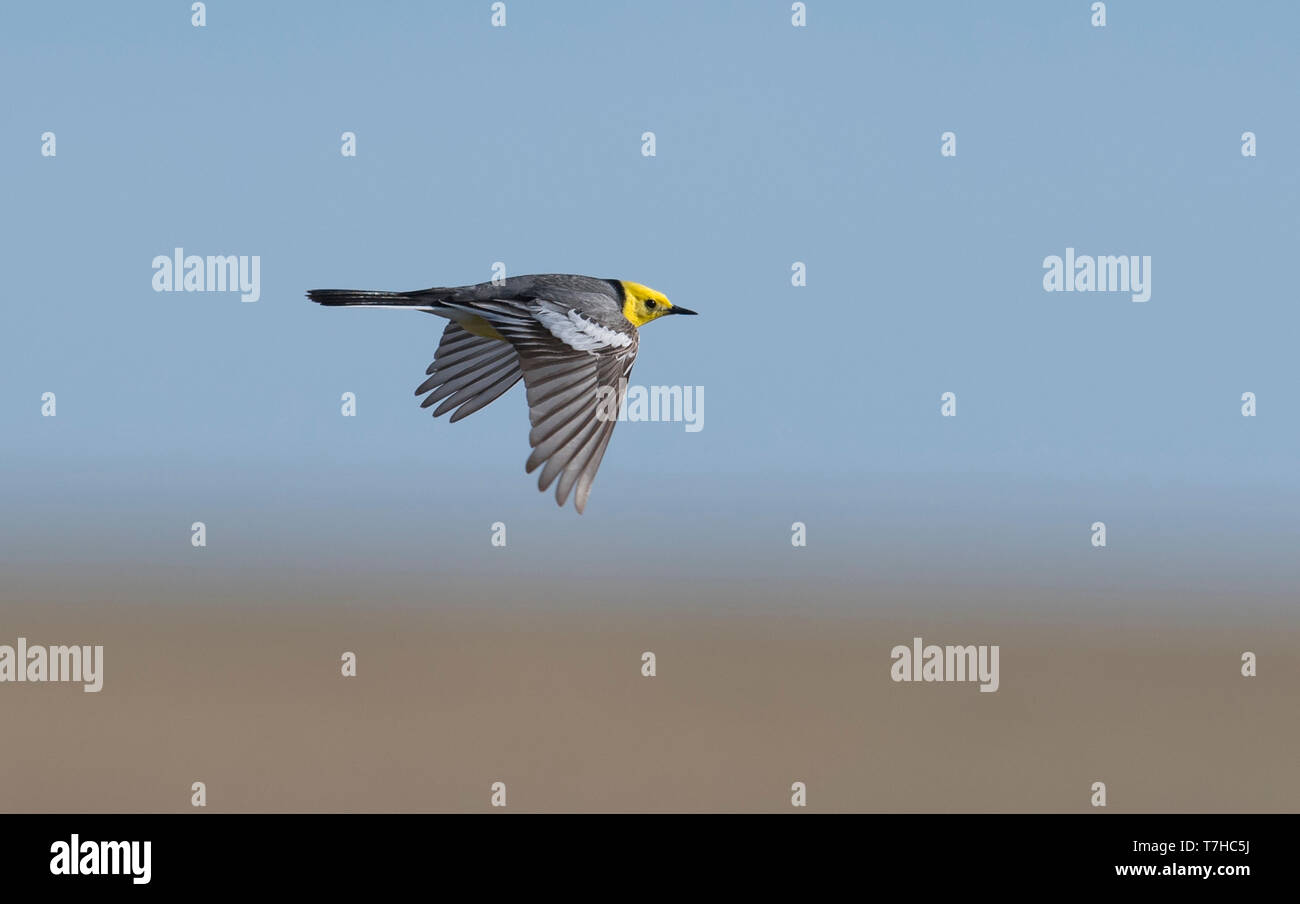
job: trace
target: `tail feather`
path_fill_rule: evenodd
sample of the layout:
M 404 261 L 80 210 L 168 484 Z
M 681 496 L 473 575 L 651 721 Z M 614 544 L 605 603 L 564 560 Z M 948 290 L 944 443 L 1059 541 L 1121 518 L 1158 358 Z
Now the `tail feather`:
M 324 306 L 387 306 L 428 308 L 434 301 L 427 292 L 396 292 L 369 290 L 328 289 L 314 289 L 307 292 L 307 298 Z

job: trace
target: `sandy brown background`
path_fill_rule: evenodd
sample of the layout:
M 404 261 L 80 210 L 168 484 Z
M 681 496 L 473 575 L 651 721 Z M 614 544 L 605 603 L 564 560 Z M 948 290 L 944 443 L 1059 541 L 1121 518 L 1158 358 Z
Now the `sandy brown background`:
M 507 782 L 509 811 L 790 811 L 790 784 L 805 781 L 813 811 L 1089 811 L 1090 784 L 1107 782 L 1110 811 L 1295 811 L 1300 808 L 1296 690 L 1300 685 L 1300 631 L 1267 621 L 1187 627 L 1115 617 L 1105 624 L 897 612 L 865 616 L 745 611 L 741 605 L 708 617 L 677 607 L 652 616 L 590 605 L 586 610 L 395 607 L 318 600 L 275 605 L 9 603 L 0 608 L 1 642 L 104 644 L 105 688 L 97 695 L 69 685 L 1 685 L 0 811 L 190 811 L 191 782 L 206 782 L 209 811 L 487 811 L 491 783 Z M 935 643 L 999 643 L 1002 688 L 982 695 L 973 684 L 897 684 L 889 680 L 889 648 L 918 634 Z M 1259 677 L 1239 677 L 1239 657 L 1247 649 L 1260 655 Z M 358 653 L 358 677 L 340 677 L 340 653 Z M 640 654 L 657 653 L 658 677 L 641 677 Z

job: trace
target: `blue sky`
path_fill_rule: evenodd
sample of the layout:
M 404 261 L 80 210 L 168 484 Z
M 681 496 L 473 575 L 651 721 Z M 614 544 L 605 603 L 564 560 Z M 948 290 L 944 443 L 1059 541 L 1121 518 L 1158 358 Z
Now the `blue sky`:
M 1294 246 L 1300 233 L 1297 8 L 1282 4 L 1108 3 L 1108 27 L 1091 28 L 1087 2 L 964 4 L 810 3 L 808 28 L 791 28 L 789 3 L 508 3 L 508 27 L 491 28 L 489 2 L 432 4 L 209 4 L 206 28 L 191 27 L 187 3 L 7 5 L 0 12 L 0 80 L 9 87 L 0 139 L 0 229 L 8 290 L 0 349 L 1 496 L 7 564 L 136 561 L 142 571 L 183 563 L 191 520 L 217 524 L 206 567 L 234 574 L 250 563 L 317 562 L 428 574 L 501 568 L 521 573 L 627 570 L 646 581 L 694 576 L 865 584 L 885 580 L 1066 588 L 1136 587 L 1136 602 L 1179 591 L 1276 599 L 1293 585 L 1292 551 L 1300 538 Z M 647 326 L 633 382 L 705 387 L 705 430 L 655 422 L 618 427 L 583 517 L 556 508 L 524 474 L 528 420 L 520 388 L 456 426 L 428 417 L 413 395 L 440 336 L 441 321 L 407 312 L 320 310 L 302 297 L 312 287 L 409 288 L 486 281 L 496 260 L 512 273 L 570 272 L 643 281 L 702 314 Z M 261 256 L 261 297 L 152 292 L 150 260 L 179 246 L 190 253 Z M 1151 256 L 1153 295 L 1044 293 L 1042 259 L 1066 251 Z M 515 524 L 508 566 L 486 558 L 487 523 Z M 1086 541 L 1092 520 L 1109 523 L 1109 559 L 1099 572 Z M 811 545 L 791 559 L 789 524 L 807 521 Z M 939 396 L 957 393 L 958 417 L 939 417 Z M 357 393 L 358 417 L 339 416 L 342 392 Z M 45 391 L 58 394 L 58 418 L 39 417 Z M 357 157 L 339 155 L 341 132 L 357 133 Z M 808 286 L 790 286 L 791 262 L 807 263 Z M 940 156 L 940 133 L 956 132 L 957 157 Z M 1259 416 L 1240 417 L 1244 391 L 1257 393 Z M 40 156 L 43 131 L 57 133 L 57 157 Z M 1258 157 L 1240 155 L 1245 130 L 1257 133 Z M 656 132 L 657 157 L 640 155 L 645 130 Z

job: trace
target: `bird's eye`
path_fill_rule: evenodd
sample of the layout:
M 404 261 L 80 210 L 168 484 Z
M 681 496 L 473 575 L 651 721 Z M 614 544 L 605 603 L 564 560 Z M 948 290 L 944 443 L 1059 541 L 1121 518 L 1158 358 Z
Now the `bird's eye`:
M 657 302 L 652 299 L 647 299 L 645 303 L 647 309 L 654 310 L 657 306 Z

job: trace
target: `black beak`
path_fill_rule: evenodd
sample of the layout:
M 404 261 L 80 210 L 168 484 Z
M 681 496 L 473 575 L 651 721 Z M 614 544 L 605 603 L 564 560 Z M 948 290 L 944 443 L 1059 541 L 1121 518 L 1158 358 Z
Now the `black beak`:
M 697 315 L 698 312 L 675 305 L 669 308 L 667 313 L 672 314 Z

